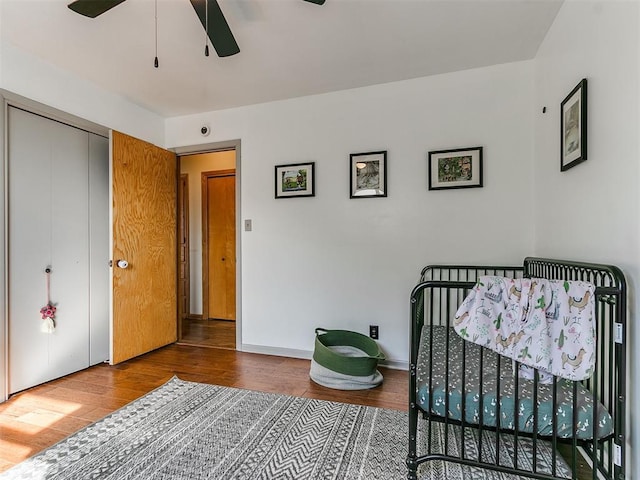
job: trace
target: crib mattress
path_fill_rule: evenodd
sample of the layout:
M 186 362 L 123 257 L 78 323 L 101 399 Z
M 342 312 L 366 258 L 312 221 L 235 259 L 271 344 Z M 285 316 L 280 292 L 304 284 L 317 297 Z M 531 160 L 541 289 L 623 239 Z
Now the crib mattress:
M 464 423 L 515 430 L 517 422 L 518 431 L 532 433 L 536 425 L 533 400 L 533 380 L 518 379 L 518 396 L 514 391 L 514 374 L 511 360 L 501 356 L 499 373 L 497 365 L 498 353 L 465 341 L 464 384 Z M 422 331 L 417 366 L 417 403 L 425 412 L 459 421 L 463 421 L 462 394 L 463 340 L 451 327 L 425 325 Z M 591 439 L 594 435 L 594 408 L 597 409 L 595 431 L 597 438 L 607 437 L 613 433 L 613 420 L 604 406 L 598 403 L 594 407 L 593 396 L 581 383 L 577 383 L 577 425 L 573 426 L 573 382 L 558 378 L 556 403 L 557 425 L 554 435 L 563 438 Z M 554 436 L 553 415 L 553 385 L 543 385 L 539 383 L 537 397 L 538 410 L 537 421 L 538 434 L 544 436 Z M 449 339 L 449 357 L 447 362 L 446 347 L 447 334 Z M 481 349 L 483 372 L 480 376 L 480 363 Z M 500 390 L 498 395 L 495 388 L 499 378 Z M 518 402 L 517 421 L 515 412 L 516 398 Z M 429 375 L 431 362 L 433 366 L 431 381 Z M 500 420 L 498 425 L 497 417 L 499 411 Z M 480 390 L 480 377 L 483 384 Z M 448 413 L 446 406 L 448 396 Z M 448 371 L 448 387 L 446 380 Z

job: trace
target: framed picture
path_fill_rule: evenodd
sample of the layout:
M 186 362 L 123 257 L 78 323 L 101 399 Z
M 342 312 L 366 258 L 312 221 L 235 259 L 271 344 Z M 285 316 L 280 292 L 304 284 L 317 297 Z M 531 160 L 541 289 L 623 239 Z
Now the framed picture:
M 473 147 L 436 151 L 431 151 L 428 155 L 428 189 L 431 190 L 465 188 L 483 187 L 483 147 Z
M 387 153 L 386 151 L 359 153 L 350 155 L 350 198 L 387 197 L 387 177 L 386 173 Z
M 561 171 L 565 171 L 587 159 L 587 80 L 583 78 L 580 82 L 561 103 Z
M 310 197 L 315 195 L 315 176 L 314 174 L 315 162 L 304 163 L 281 165 L 275 166 L 275 198 Z

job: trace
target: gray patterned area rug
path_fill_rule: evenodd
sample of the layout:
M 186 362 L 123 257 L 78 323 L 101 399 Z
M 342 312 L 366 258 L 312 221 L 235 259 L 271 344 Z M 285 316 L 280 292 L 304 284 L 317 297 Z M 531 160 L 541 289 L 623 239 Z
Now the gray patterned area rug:
M 178 479 L 185 480 L 208 479 L 281 479 L 386 480 L 406 478 L 405 458 L 407 453 L 407 413 L 397 411 L 237 389 L 184 381 L 174 378 L 164 385 L 0 475 L 0 479 L 75 479 L 79 480 L 98 479 Z M 447 480 L 475 478 L 479 473 L 451 463 L 431 462 L 420 466 L 420 479 Z M 483 478 L 500 478 L 485 471 Z

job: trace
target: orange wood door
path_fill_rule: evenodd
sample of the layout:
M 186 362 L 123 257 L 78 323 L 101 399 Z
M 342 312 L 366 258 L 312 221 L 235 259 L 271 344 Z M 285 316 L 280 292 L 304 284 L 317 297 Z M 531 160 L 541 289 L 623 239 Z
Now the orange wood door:
M 220 172 L 204 174 L 206 178 L 206 219 L 203 219 L 207 226 L 206 238 L 207 236 L 208 270 L 208 318 L 231 320 L 236 320 L 236 251 L 235 206 L 235 172 L 223 171 Z
M 190 272 L 189 229 L 188 174 L 180 175 L 178 190 L 178 316 L 179 320 L 183 320 L 190 312 Z M 180 329 L 182 324 L 180 321 L 179 327 Z
M 112 135 L 112 140 L 113 278 L 112 364 L 118 363 L 176 341 L 177 337 L 177 248 L 176 244 L 177 180 L 177 160 L 175 154 L 148 143 L 114 131 Z M 128 268 L 120 268 L 117 264 L 118 260 L 127 260 Z

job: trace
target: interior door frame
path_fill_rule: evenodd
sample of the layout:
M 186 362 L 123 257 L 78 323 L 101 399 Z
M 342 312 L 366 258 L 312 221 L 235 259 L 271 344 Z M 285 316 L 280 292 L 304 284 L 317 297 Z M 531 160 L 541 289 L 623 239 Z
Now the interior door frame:
M 7 121 L 9 105 L 4 96 L 0 93 L 0 105 L 3 107 L 0 115 L 0 155 L 2 155 L 2 167 L 0 170 L 0 184 L 2 191 L 0 198 L 0 246 L 2 253 L 0 256 L 0 313 L 1 317 L 0 324 L 0 403 L 8 399 L 9 384 L 8 347 L 8 317 L 7 304 L 8 292 L 6 282 L 6 277 L 8 273 L 6 269 L 8 254 L 7 242 L 5 242 L 6 234 L 6 230 L 5 223 L 8 217 L 6 206 L 5 197 L 7 193 L 7 185 L 6 178 L 8 158 L 8 152 L 5 140 L 8 134 L 8 128 Z
M 236 235 L 236 319 L 235 323 L 236 331 L 236 351 L 243 351 L 242 339 L 242 248 L 241 250 L 243 229 L 242 228 L 241 181 L 241 139 L 235 139 L 233 140 L 223 141 L 205 144 L 178 147 L 171 149 L 178 157 L 186 155 L 212 153 L 222 151 L 235 150 L 235 213 Z M 180 321 L 177 317 L 176 321 Z

